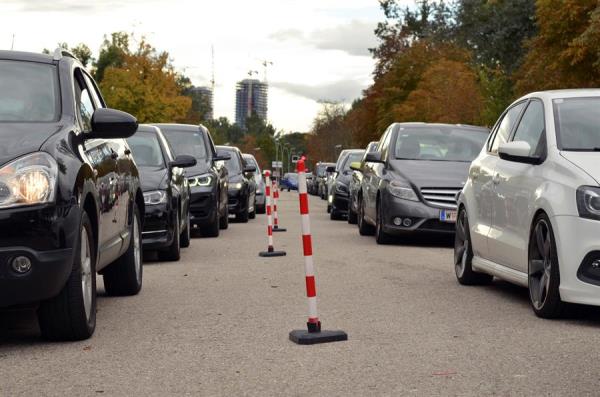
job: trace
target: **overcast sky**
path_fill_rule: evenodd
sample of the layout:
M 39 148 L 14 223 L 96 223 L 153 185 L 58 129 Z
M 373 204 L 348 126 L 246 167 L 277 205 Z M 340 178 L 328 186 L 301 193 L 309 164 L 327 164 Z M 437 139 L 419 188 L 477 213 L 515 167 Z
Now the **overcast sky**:
M 44 48 L 55 48 L 58 41 L 71 44 L 86 43 L 97 54 L 104 35 L 116 31 L 134 32 L 138 36 L 144 35 L 153 46 L 169 52 L 177 69 L 189 76 L 195 85 L 209 85 L 211 71 L 211 44 L 215 50 L 215 72 L 216 76 L 215 115 L 234 119 L 235 83 L 248 76 L 250 70 L 258 71 L 261 79 L 265 77 L 261 61 L 266 59 L 274 63 L 268 70 L 268 80 L 271 86 L 269 101 L 269 120 L 278 128 L 288 131 L 307 131 L 319 107 L 318 100 L 334 100 L 350 102 L 360 96 L 361 90 L 370 85 L 374 63 L 367 49 L 377 44 L 373 31 L 383 15 L 376 0 L 73 0 L 0 0 L 0 49 L 10 49 L 13 33 L 15 50 L 40 51 Z

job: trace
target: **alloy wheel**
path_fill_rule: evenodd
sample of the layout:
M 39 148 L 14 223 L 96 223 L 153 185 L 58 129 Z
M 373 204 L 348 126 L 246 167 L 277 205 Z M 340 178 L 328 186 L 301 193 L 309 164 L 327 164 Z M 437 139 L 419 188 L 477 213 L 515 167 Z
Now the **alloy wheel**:
M 83 300 L 86 318 L 88 321 L 90 318 L 92 309 L 93 295 L 94 291 L 92 291 L 93 287 L 92 272 L 92 258 L 89 238 L 87 230 L 84 226 L 81 232 L 80 254 L 81 266 L 81 283 Z
M 137 282 L 141 284 L 141 269 L 142 265 L 141 256 L 141 249 L 139 227 L 139 221 L 136 215 L 133 222 L 134 256 L 134 264 Z
M 541 218 L 538 222 L 534 230 L 530 251 L 529 270 L 529 291 L 534 307 L 539 310 L 544 306 L 550 290 L 551 272 L 553 264 L 552 254 L 553 244 L 549 226 L 545 220 Z
M 467 226 L 466 211 L 462 210 L 459 215 L 456 226 L 455 245 L 455 272 L 458 277 L 462 277 L 464 274 L 468 259 L 469 248 L 470 244 L 469 239 L 467 233 Z

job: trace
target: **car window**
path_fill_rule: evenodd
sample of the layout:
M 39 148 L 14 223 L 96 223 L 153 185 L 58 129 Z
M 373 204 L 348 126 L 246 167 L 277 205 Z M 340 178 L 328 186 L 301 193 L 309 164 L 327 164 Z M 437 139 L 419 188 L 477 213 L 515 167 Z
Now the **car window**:
M 141 167 L 165 168 L 165 162 L 157 135 L 152 133 L 138 133 L 127 139 L 129 146 L 132 151 L 136 164 Z
M 544 140 L 541 139 L 545 131 L 544 113 L 543 104 L 539 101 L 535 100 L 530 102 L 516 130 L 513 141 L 523 141 L 528 143 L 531 147 L 531 151 L 529 155 L 532 156 L 536 154 L 541 155 L 543 150 L 542 144 Z
M 225 161 L 225 166 L 227 170 L 228 170 L 230 174 L 237 174 L 241 173 L 242 169 L 242 164 L 241 160 L 239 156 L 236 152 L 232 151 L 225 151 L 230 155 L 230 159 Z
M 558 146 L 561 150 L 574 151 L 596 151 L 600 150 L 600 130 L 598 127 L 600 124 L 600 98 L 596 97 L 556 99 L 553 102 L 555 122 Z
M 77 113 L 83 129 L 86 131 L 91 131 L 92 127 L 91 122 L 94 111 L 94 104 L 91 96 L 89 91 L 87 87 L 84 83 L 82 79 L 76 77 L 76 103 Z
M 60 107 L 58 77 L 56 67 L 51 65 L 17 61 L 2 61 L 0 63 L 0 122 L 48 122 L 58 120 Z
M 103 103 L 99 93 L 97 90 L 95 85 L 87 74 L 83 72 L 81 72 L 82 75 L 88 88 L 89 92 L 95 103 L 97 109 L 98 108 L 104 108 Z
M 188 155 L 192 156 L 198 160 L 202 160 L 207 159 L 208 153 L 203 135 L 200 131 L 196 132 L 169 129 L 162 127 L 160 128 L 174 151 L 175 156 L 184 155 Z
M 350 170 L 350 164 L 354 162 L 360 162 L 363 156 L 363 152 L 353 152 L 348 155 L 343 165 L 342 170 L 342 171 L 346 171 Z
M 501 122 L 499 122 L 495 131 L 493 141 L 490 147 L 489 151 L 492 153 L 497 153 L 499 145 L 507 142 L 509 137 L 518 118 L 522 110 L 525 105 L 525 102 L 521 102 L 508 110 L 503 117 Z

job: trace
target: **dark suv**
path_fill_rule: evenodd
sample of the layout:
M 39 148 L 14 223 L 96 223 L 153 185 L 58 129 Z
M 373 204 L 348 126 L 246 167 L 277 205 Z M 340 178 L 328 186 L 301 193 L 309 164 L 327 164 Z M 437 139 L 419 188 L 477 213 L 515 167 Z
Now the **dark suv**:
M 248 222 L 248 219 L 254 219 L 256 214 L 256 185 L 253 178 L 253 173 L 257 171 L 255 166 L 247 164 L 238 148 L 229 146 L 218 146 L 219 151 L 228 154 L 230 158 L 225 163 L 225 167 L 227 168 L 229 175 L 228 195 L 229 199 L 228 204 L 229 208 L 228 210 L 230 214 L 235 215 L 236 221 L 244 223 Z
M 107 108 L 95 82 L 76 59 L 67 52 L 57 50 L 53 56 L 0 50 L 0 307 L 36 305 L 42 336 L 54 340 L 79 340 L 88 338 L 94 333 L 96 322 L 96 272 L 103 274 L 106 293 L 110 295 L 133 295 L 140 291 L 142 284 L 142 262 L 141 237 L 144 203 L 138 172 L 125 139 L 134 134 L 138 127 L 136 119 L 128 114 Z
M 186 173 L 191 191 L 190 220 L 192 231 L 199 231 L 204 237 L 218 237 L 221 229 L 228 228 L 228 174 L 226 168 L 217 163 L 230 159 L 227 154 L 218 154 L 209 131 L 206 127 L 199 125 L 167 124 L 157 124 L 169 142 L 176 156 L 189 155 L 197 160 L 196 166 L 187 169 Z

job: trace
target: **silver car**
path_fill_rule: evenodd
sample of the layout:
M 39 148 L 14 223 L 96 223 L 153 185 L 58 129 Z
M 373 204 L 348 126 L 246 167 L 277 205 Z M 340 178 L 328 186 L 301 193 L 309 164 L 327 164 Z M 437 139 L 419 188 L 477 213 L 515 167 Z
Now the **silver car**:
M 256 167 L 256 171 L 254 174 L 254 180 L 256 184 L 256 213 L 261 214 L 265 214 L 266 210 L 265 182 L 262 173 L 258 163 L 253 155 L 244 153 L 242 156 L 248 165 L 252 165 Z

